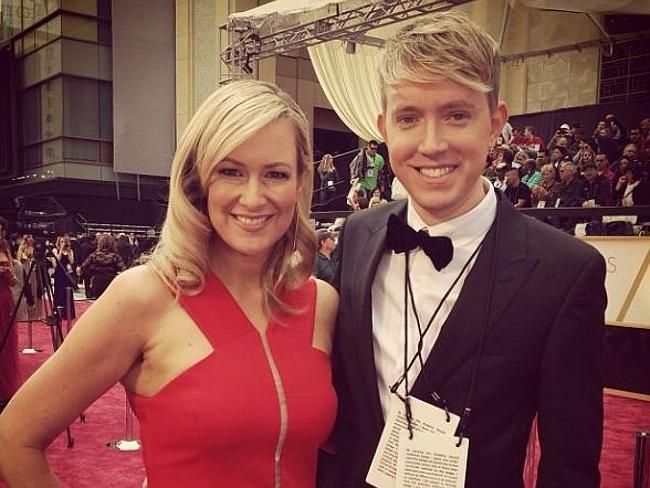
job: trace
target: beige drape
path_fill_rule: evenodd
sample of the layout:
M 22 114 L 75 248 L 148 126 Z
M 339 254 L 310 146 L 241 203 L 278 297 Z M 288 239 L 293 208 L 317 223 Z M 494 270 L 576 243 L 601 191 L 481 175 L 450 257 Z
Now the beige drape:
M 356 54 L 347 54 L 344 41 L 336 40 L 314 46 L 309 48 L 310 57 L 319 82 L 329 101 L 337 114 L 350 130 L 363 140 L 367 141 L 371 139 L 382 140 L 378 130 L 376 122 L 380 109 L 380 94 L 376 63 L 379 52 L 379 48 L 356 44 Z

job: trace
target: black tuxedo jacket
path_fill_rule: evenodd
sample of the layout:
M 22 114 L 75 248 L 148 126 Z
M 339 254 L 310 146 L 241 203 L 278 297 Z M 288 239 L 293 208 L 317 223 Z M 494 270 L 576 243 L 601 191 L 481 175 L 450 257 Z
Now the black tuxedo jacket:
M 499 191 L 497 217 L 424 366 L 431 385 L 448 403 L 450 410 L 460 415 L 465 404 L 481 326 L 487 328 L 472 404 L 472 413 L 467 432 L 470 442 L 466 487 L 523 488 L 522 474 L 526 447 L 533 419 L 537 415 L 542 452 L 538 475 L 538 486 L 560 488 L 598 487 L 599 483 L 598 465 L 602 438 L 602 387 L 600 353 L 606 304 L 604 260 L 596 249 L 543 223 L 518 213 Z M 378 391 L 373 348 L 373 330 L 371 308 L 371 288 L 377 266 L 385 250 L 386 225 L 389 214 L 405 215 L 405 199 L 351 215 L 339 239 L 339 318 L 333 354 L 334 379 L 339 397 L 339 412 L 336 431 L 337 455 L 322 460 L 319 476 L 320 487 L 362 487 L 384 424 Z M 431 392 L 421 372 L 410 394 L 431 403 Z M 484 304 L 492 302 L 488 323 L 482 323 Z M 487 295 L 491 271 L 494 281 L 492 297 Z

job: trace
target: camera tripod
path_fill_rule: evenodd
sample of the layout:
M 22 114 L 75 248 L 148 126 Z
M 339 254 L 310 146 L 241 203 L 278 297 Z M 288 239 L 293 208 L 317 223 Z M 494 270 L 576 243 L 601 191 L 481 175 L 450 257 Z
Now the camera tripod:
M 9 325 L 0 344 L 0 351 L 1 353 L 8 341 L 13 327 L 16 326 L 16 318 L 22 301 L 25 297 L 27 287 L 31 285 L 32 276 L 36 276 L 37 283 L 41 285 L 43 292 L 43 304 L 45 316 L 44 323 L 50 328 L 50 332 L 53 352 L 56 352 L 63 342 L 64 338 L 62 327 L 62 319 L 58 309 L 54 304 L 54 294 L 52 285 L 47 271 L 47 267 L 45 257 L 41 257 L 32 259 L 28 270 L 25 276 L 24 284 L 16 301 L 9 321 Z M 72 436 L 70 426 L 66 426 L 67 447 L 71 449 L 74 445 L 74 440 Z M 81 423 L 85 422 L 85 415 L 83 412 L 80 416 Z M 60 265 L 57 258 L 57 266 Z

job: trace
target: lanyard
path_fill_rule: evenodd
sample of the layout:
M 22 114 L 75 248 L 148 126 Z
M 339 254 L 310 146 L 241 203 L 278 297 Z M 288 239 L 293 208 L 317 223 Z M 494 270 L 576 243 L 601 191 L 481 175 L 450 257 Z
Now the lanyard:
M 406 263 L 404 280 L 405 284 L 404 289 L 404 324 L 408 325 L 408 306 L 410 301 L 415 316 L 418 329 L 419 339 L 416 352 L 409 362 L 407 359 L 408 352 L 405 353 L 405 361 L 404 372 L 391 389 L 400 387 L 401 383 L 407 380 L 407 374 L 410 370 L 418 357 L 422 366 L 423 364 L 422 355 L 423 341 L 431 327 L 440 310 L 453 290 L 456 286 L 460 279 L 465 273 L 470 264 L 474 259 L 483 245 L 483 239 L 463 266 L 461 270 L 443 296 L 424 329 L 422 329 L 416 307 L 410 279 L 409 260 L 409 252 L 405 252 L 405 259 Z M 405 326 L 405 345 L 407 345 L 408 334 L 408 330 Z
M 410 278 L 409 261 L 409 252 L 405 252 L 404 297 L 404 340 L 403 373 L 400 377 L 390 388 L 391 393 L 396 394 L 405 405 L 407 424 L 410 439 L 413 435 L 412 418 L 409 397 L 409 390 L 408 373 L 417 359 L 419 360 L 423 374 L 435 402 L 442 405 L 446 412 L 448 412 L 446 401 L 432 388 L 426 373 L 422 356 L 422 351 L 425 337 L 446 300 L 479 252 L 490 234 L 489 230 L 464 265 L 434 311 L 425 328 L 422 330 L 414 299 Z M 468 428 L 472 410 L 471 406 L 478 373 L 478 368 L 483 354 L 485 335 L 491 311 L 491 305 L 495 279 L 494 280 L 499 236 L 498 230 L 499 204 L 498 202 L 493 231 L 495 235 L 493 248 L 490 263 L 487 298 L 484 304 L 482 323 L 479 337 L 467 395 L 457 432 L 459 439 L 457 446 L 459 447 Z M 416 351 L 409 362 L 408 355 L 408 305 L 410 301 L 417 323 L 419 337 Z M 405 394 L 404 398 L 398 393 L 398 389 L 404 382 Z

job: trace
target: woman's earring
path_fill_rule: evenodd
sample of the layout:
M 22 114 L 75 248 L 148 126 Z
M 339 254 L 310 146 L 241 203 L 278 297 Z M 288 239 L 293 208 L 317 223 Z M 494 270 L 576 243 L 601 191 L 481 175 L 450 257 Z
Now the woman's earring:
M 297 243 L 298 223 L 298 215 L 297 204 L 294 210 L 294 215 L 295 223 L 293 236 L 292 251 L 295 252 L 297 248 Z

